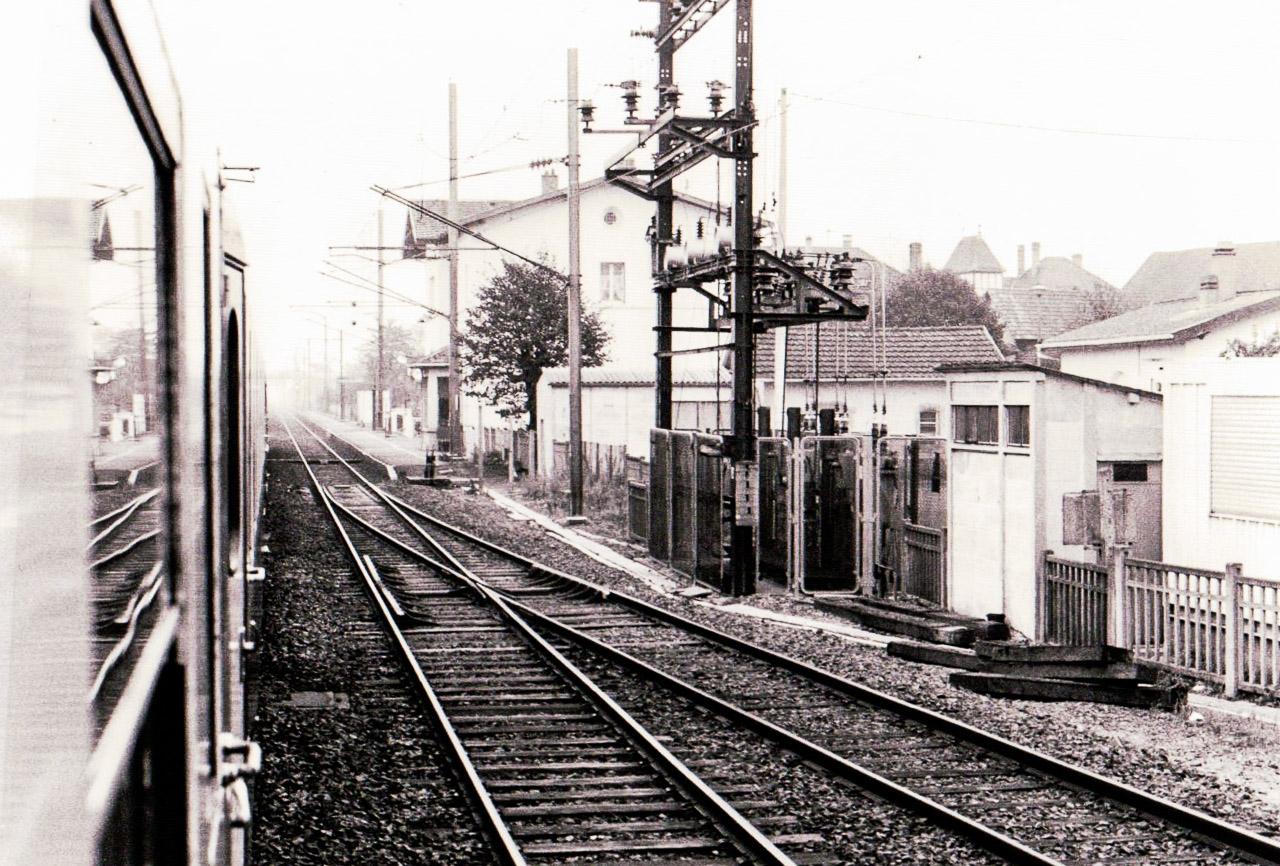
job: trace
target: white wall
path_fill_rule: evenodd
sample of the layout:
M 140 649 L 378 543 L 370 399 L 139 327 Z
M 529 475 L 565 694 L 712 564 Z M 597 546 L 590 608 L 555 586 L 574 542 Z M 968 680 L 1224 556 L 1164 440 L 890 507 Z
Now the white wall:
M 1060 354 L 1063 372 L 1153 391 L 1161 391 L 1169 376 L 1169 371 L 1189 364 L 1217 361 L 1232 339 L 1239 339 L 1248 343 L 1263 340 L 1280 329 L 1280 310 L 1246 318 L 1214 329 L 1203 338 L 1193 338 L 1180 343 L 1156 342 L 1110 347 L 1069 347 L 1054 351 Z
M 1246 575 L 1280 579 L 1280 522 L 1213 515 L 1210 511 L 1210 402 L 1213 396 L 1280 396 L 1280 358 L 1244 358 L 1190 363 L 1172 372 L 1165 399 L 1163 532 L 1164 560 L 1175 564 L 1221 570 L 1227 562 L 1242 562 Z
M 1091 560 L 1086 548 L 1062 545 L 1062 494 L 1096 488 L 1098 459 L 1160 459 L 1161 402 L 1149 396 L 1132 403 L 1123 390 L 1073 381 L 1035 370 L 1022 369 L 995 373 L 962 373 L 949 375 L 949 404 L 999 406 L 1000 445 L 951 444 L 949 496 L 949 597 L 955 610 L 973 616 L 1004 611 L 1011 626 L 1028 635 L 1034 634 L 1037 604 L 1035 589 L 1043 550 L 1050 549 L 1067 558 Z M 1008 446 L 1004 406 L 1030 405 L 1031 447 Z
M 819 389 L 819 405 L 824 408 L 847 403 L 849 410 L 851 432 L 869 433 L 871 422 L 887 423 L 890 435 L 915 435 L 919 433 L 919 411 L 923 408 L 935 408 L 938 412 L 939 436 L 949 436 L 950 415 L 947 405 L 947 389 L 945 381 L 913 380 L 890 380 L 887 384 L 886 414 L 876 411 L 873 419 L 873 389 L 875 406 L 880 404 L 880 392 L 870 381 L 822 382 Z M 803 407 L 813 397 L 813 383 L 788 380 L 785 401 L 787 407 Z M 758 382 L 757 396 L 758 405 L 771 407 L 773 403 L 773 381 Z M 784 419 L 770 419 L 775 430 L 784 429 Z

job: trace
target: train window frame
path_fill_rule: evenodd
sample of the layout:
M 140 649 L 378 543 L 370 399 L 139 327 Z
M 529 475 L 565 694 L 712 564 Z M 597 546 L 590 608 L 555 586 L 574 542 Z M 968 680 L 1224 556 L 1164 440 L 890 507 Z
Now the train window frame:
M 90 27 L 151 160 L 155 182 L 155 195 L 153 216 L 155 256 L 156 338 L 153 374 L 156 388 L 154 416 L 161 435 L 160 450 L 162 514 L 173 514 L 169 492 L 174 486 L 174 449 L 171 418 L 173 398 L 170 388 L 175 370 L 172 353 L 174 326 L 172 312 L 176 300 L 177 268 L 176 243 L 176 183 L 177 159 L 164 134 L 158 114 L 149 96 L 113 8 L 107 0 L 90 0 Z M 162 545 L 168 590 L 167 605 L 176 604 L 181 592 L 179 569 L 172 566 L 177 560 L 174 540 L 162 520 Z
M 185 622 L 181 603 L 181 571 L 173 532 L 176 447 L 174 441 L 174 308 L 177 297 L 176 193 L 178 164 L 113 7 L 108 0 L 90 0 L 90 29 L 150 161 L 155 193 L 153 207 L 155 301 L 154 418 L 159 440 L 160 534 L 158 547 L 165 580 L 155 627 L 128 674 L 125 693 L 94 745 L 87 772 L 86 811 L 100 821 L 93 834 L 101 852 L 110 849 L 117 818 L 112 805 L 114 795 L 122 788 L 133 784 L 140 739 L 148 739 L 147 719 L 157 706 L 182 706 L 184 699 L 181 676 L 172 653 Z M 156 795 L 155 827 L 185 821 L 185 790 L 171 788 L 168 796 Z M 163 838 L 159 859 L 186 861 L 184 840 L 179 833 Z M 181 762 L 185 756 L 173 752 L 170 740 L 161 737 L 150 743 L 157 760 Z

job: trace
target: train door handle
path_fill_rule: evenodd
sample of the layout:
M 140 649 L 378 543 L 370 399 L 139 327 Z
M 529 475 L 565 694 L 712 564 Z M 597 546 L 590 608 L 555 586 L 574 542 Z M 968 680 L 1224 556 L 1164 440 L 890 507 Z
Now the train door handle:
M 223 732 L 219 738 L 219 748 L 221 756 L 220 767 L 220 780 L 224 786 L 228 786 L 238 779 L 242 780 L 256 775 L 261 770 L 262 752 L 260 745 L 253 741 L 244 739 L 228 732 Z M 229 758 L 240 757 L 241 761 L 233 762 Z

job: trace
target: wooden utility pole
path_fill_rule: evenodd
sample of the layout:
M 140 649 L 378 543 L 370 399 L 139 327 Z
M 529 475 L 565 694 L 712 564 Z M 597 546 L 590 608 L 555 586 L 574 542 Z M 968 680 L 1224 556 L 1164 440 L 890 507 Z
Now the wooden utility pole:
M 580 304 L 581 300 L 580 247 L 579 135 L 578 130 L 578 61 L 576 48 L 569 48 L 567 59 L 567 79 L 568 187 L 567 191 L 569 264 L 568 269 L 568 356 L 570 447 L 569 451 L 570 501 L 570 520 L 583 519 L 583 485 L 581 379 L 581 337 Z
M 448 379 L 447 383 L 448 425 L 450 448 L 454 454 L 463 454 L 459 400 L 458 337 L 459 277 L 459 231 L 449 226 L 447 233 L 449 281 L 449 301 L 448 308 L 449 332 L 447 348 Z M 458 153 L 457 130 L 457 95 L 456 84 L 450 81 L 448 91 L 449 184 L 446 216 L 453 223 L 458 222 Z

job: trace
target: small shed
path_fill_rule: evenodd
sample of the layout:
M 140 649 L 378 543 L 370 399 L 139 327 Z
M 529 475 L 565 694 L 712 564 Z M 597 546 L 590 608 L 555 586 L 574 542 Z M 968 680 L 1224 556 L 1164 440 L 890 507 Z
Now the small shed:
M 1030 636 L 1035 633 L 1038 606 L 1037 587 L 1045 549 L 1076 559 L 1089 559 L 1085 548 L 1063 546 L 1062 500 L 1065 493 L 1097 489 L 1101 479 L 1115 479 L 1132 487 L 1139 514 L 1140 539 L 1134 554 L 1159 559 L 1162 395 L 1077 376 L 1025 363 L 945 366 L 949 415 L 948 596 L 955 611 L 974 616 L 1003 612 L 1012 627 Z

